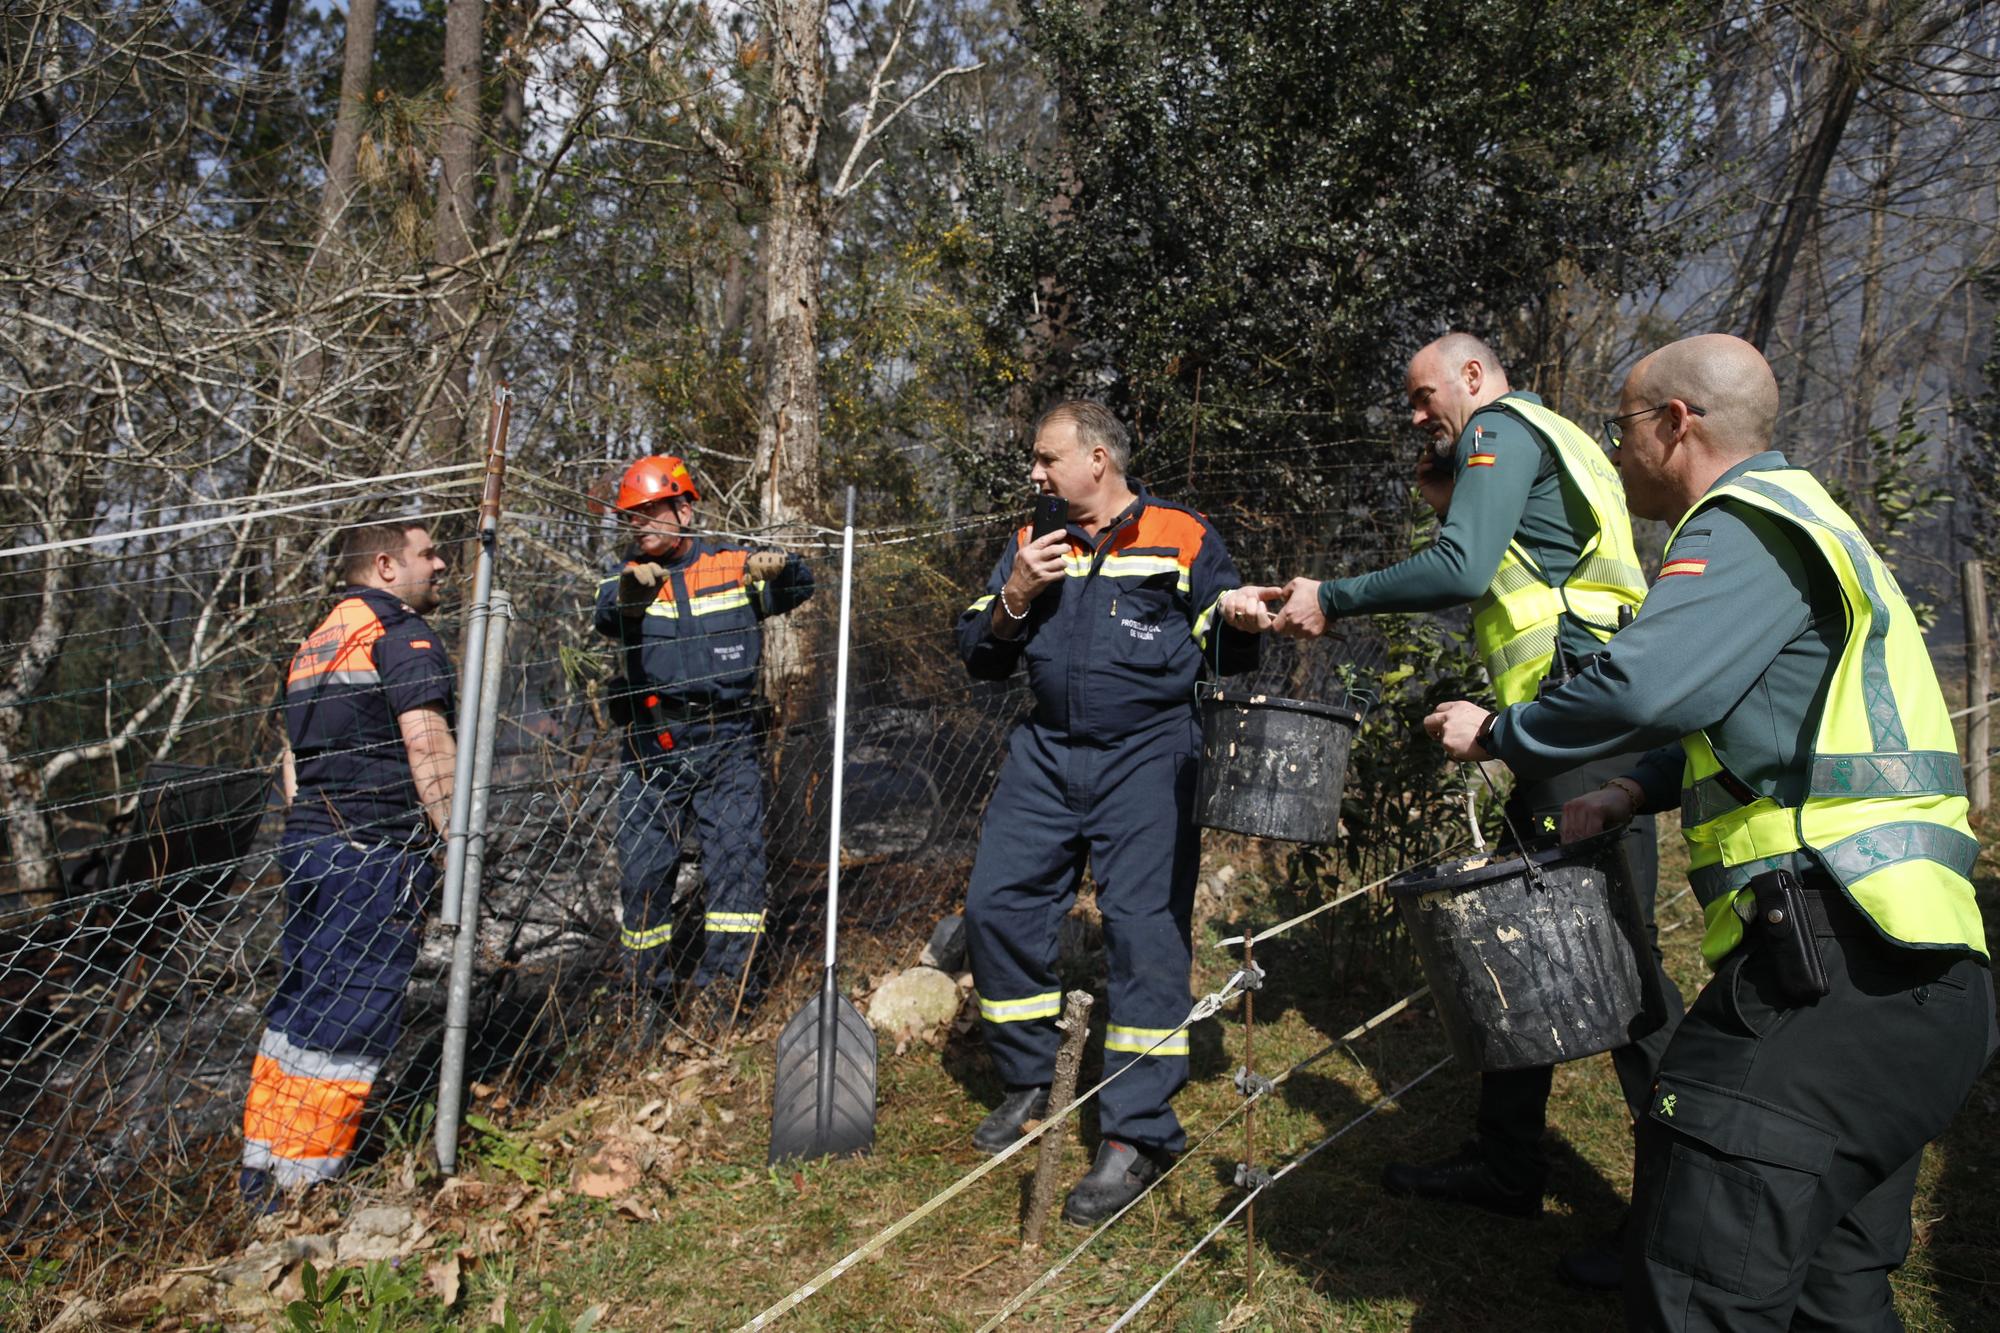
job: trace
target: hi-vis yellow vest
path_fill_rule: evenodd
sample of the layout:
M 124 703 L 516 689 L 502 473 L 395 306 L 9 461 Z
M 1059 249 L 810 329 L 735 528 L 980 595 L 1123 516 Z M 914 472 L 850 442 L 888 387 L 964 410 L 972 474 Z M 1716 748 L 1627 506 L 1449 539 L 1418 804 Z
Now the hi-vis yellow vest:
M 1847 634 L 1816 722 L 1808 787 L 1802 804 L 1789 808 L 1741 781 L 1700 731 L 1684 739 L 1683 830 L 1691 855 L 1690 882 L 1705 912 L 1704 958 L 1714 967 L 1741 942 L 1750 901 L 1744 884 L 1767 869 L 1803 862 L 1822 866 L 1884 935 L 1904 945 L 1988 952 L 1970 877 L 1978 848 L 1967 822 L 1966 785 L 1953 731 L 1920 629 L 1890 572 L 1848 516 L 1809 473 L 1791 468 L 1747 473 L 1705 495 L 1676 527 L 1725 496 L 1747 504 L 1803 533 L 1837 578 L 1843 594 Z
M 1498 704 L 1502 707 L 1532 699 L 1552 662 L 1564 612 L 1603 642 L 1617 630 L 1619 606 L 1636 606 L 1644 599 L 1645 581 L 1636 554 L 1621 480 L 1600 448 L 1582 429 L 1552 410 L 1516 398 L 1504 398 L 1488 406 L 1509 411 L 1550 442 L 1566 479 L 1584 499 L 1596 522 L 1596 532 L 1583 547 L 1576 564 L 1561 586 L 1554 587 L 1517 538 L 1511 542 L 1488 588 L 1473 605 L 1472 622 L 1475 644 L 1491 677 Z

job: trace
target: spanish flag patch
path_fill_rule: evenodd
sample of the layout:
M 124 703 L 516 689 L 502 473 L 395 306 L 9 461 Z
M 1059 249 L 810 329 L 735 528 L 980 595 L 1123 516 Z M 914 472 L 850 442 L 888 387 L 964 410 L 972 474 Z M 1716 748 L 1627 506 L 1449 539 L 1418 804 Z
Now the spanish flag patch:
M 1475 426 L 1473 430 L 1473 439 L 1467 461 L 1467 467 L 1494 466 L 1496 456 L 1492 448 L 1485 443 L 1483 427 Z
M 1675 575 L 1698 576 L 1703 573 L 1708 562 L 1706 559 L 1675 559 L 1664 564 L 1658 576 L 1662 579 Z

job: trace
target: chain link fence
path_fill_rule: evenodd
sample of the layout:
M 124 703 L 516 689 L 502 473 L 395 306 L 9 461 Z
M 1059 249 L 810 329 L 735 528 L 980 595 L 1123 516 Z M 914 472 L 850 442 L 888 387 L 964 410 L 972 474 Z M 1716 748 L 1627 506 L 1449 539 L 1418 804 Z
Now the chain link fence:
M 358 1166 L 424 1141 L 436 1101 L 454 932 L 425 917 L 426 874 L 401 918 L 352 926 L 341 948 L 283 947 L 286 922 L 323 871 L 286 851 L 275 769 L 283 730 L 274 712 L 291 652 L 333 601 L 321 587 L 274 595 L 299 562 L 320 559 L 325 535 L 291 517 L 103 559 L 16 560 L 0 578 L 12 653 L 32 653 L 54 602 L 71 601 L 56 642 L 58 688 L 9 702 L 11 773 L 40 775 L 40 800 L 10 808 L 0 926 L 0 1234 L 11 1264 L 132 1257 L 161 1242 L 223 1244 L 247 1216 L 236 1198 L 253 1064 L 273 1057 L 266 1017 L 288 967 L 333 969 L 333 996 L 359 976 L 409 980 L 369 1002 L 398 1010 L 399 1032 L 359 1068 L 334 1062 L 306 1069 L 322 1083 L 362 1083 L 367 1105 L 346 1160 Z M 648 1030 L 619 887 L 623 735 L 606 708 L 617 647 L 589 630 L 597 581 L 618 549 L 616 528 L 546 490 L 503 521 L 497 579 L 516 609 L 500 684 L 464 1080 L 521 1102 L 554 1087 L 585 1091 L 639 1036 L 698 1047 L 762 1039 L 805 993 L 823 933 L 838 540 L 793 540 L 817 574 L 818 593 L 790 616 L 808 651 L 789 691 L 759 715 L 755 745 L 765 805 L 767 912 L 749 964 L 756 983 L 729 997 L 746 1015 L 734 1028 L 685 1005 Z M 1026 709 L 1024 684 L 972 682 L 959 663 L 952 632 L 1020 516 L 861 533 L 856 560 L 843 845 L 843 938 L 858 941 L 850 984 L 872 964 L 907 965 L 937 920 L 958 909 L 1008 730 Z M 1462 656 L 1430 622 L 1361 622 L 1308 646 L 1269 641 L 1256 687 L 1297 698 L 1323 697 L 1350 681 L 1390 685 L 1355 754 L 1347 810 L 1355 836 L 1340 848 L 1261 849 L 1276 875 L 1306 902 L 1333 880 L 1392 867 L 1464 805 L 1409 761 L 1406 739 L 1428 691 L 1454 689 Z M 1303 571 L 1325 515 L 1221 527 L 1247 579 L 1264 581 Z M 684 981 L 700 969 L 715 873 L 692 836 L 676 875 L 667 968 Z M 1392 559 L 1409 540 L 1400 514 L 1337 553 L 1339 567 Z M 432 623 L 459 656 L 462 624 L 449 606 Z M 237 626 L 228 652 L 201 641 L 218 623 Z M 1374 948 L 1367 931 L 1348 935 L 1360 955 Z M 21 833 L 39 818 L 50 846 Z

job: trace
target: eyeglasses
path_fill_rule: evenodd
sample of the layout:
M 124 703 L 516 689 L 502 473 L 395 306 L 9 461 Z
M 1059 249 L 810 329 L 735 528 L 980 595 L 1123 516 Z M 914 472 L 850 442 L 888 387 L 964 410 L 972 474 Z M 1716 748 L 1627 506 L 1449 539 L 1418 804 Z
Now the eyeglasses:
M 1623 424 L 1668 409 L 1676 399 L 1632 412 L 1603 419 L 1601 432 L 1610 449 L 1615 452 L 1621 448 Z M 1683 402 L 1682 405 L 1689 414 L 1701 418 L 1707 414 L 1704 408 Z

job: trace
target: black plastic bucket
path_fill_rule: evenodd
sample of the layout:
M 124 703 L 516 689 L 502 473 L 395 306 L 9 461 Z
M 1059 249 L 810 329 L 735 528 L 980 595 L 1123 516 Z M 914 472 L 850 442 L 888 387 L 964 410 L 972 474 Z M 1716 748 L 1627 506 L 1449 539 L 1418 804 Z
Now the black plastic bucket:
M 1335 842 L 1350 748 L 1365 712 L 1344 698 L 1338 703 L 1305 702 L 1250 691 L 1203 687 L 1199 691 L 1202 715 L 1202 752 L 1196 804 L 1196 821 L 1204 826 L 1257 836 L 1309 843 Z
M 1622 828 L 1565 847 L 1531 842 L 1529 855 L 1539 873 L 1532 877 L 1522 856 L 1498 851 L 1409 872 L 1387 886 L 1414 941 L 1456 1057 L 1485 1072 L 1556 1064 L 1622 1046 L 1657 1025 L 1645 1017 L 1662 1012 L 1656 973 L 1638 962 L 1649 947 L 1622 844 Z

